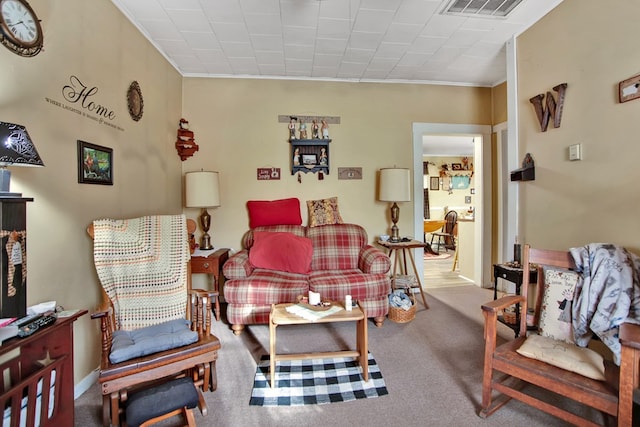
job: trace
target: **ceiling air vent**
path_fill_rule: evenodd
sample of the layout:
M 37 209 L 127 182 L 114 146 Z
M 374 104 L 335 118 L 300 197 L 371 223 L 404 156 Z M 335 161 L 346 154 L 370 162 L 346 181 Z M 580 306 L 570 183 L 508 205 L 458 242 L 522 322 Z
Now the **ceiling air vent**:
M 451 0 L 442 13 L 444 14 L 483 17 L 505 17 L 523 0 Z

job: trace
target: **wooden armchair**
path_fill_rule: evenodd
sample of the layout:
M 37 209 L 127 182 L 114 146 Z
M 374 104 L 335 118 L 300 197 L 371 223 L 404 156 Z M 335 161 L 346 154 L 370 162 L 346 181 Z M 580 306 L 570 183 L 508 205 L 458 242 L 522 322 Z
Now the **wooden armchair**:
M 538 268 L 538 276 L 537 290 L 533 322 L 540 327 L 548 327 L 544 322 L 545 306 L 554 306 L 558 311 L 560 302 L 553 293 L 552 287 L 566 285 L 559 280 L 553 280 L 555 274 L 563 280 L 578 273 L 568 271 L 576 267 L 570 252 L 533 249 L 525 244 L 523 257 L 524 277 L 521 295 L 509 295 L 482 305 L 485 322 L 485 346 L 481 417 L 488 417 L 512 398 L 514 398 L 575 425 L 586 426 L 600 425 L 596 421 L 568 410 L 559 396 L 578 402 L 578 407 L 583 406 L 594 408 L 603 414 L 603 424 L 610 425 L 611 418 L 617 419 L 618 426 L 632 426 L 632 388 L 638 386 L 640 343 L 632 341 L 640 338 L 640 326 L 624 323 L 620 330 L 626 330 L 625 340 L 622 340 L 622 360 L 620 369 L 611 361 L 604 360 L 604 376 L 600 381 L 583 375 L 597 377 L 601 375 L 590 372 L 579 373 L 568 371 L 578 366 L 597 367 L 602 371 L 603 359 L 593 358 L 589 350 L 553 338 L 549 347 L 551 353 L 560 348 L 562 355 L 558 360 L 575 349 L 580 355 L 580 361 L 573 360 L 565 365 L 566 369 L 520 354 L 517 350 L 525 351 L 525 347 L 521 347 L 527 339 L 527 316 L 519 316 L 520 336 L 499 346 L 497 344 L 497 324 L 499 312 L 519 303 L 522 313 L 527 313 L 530 268 Z M 528 384 L 533 384 L 549 392 L 546 396 L 529 394 Z M 545 266 L 555 270 L 545 284 Z M 528 345 L 541 339 L 546 340 L 542 335 L 534 334 L 538 338 L 530 340 Z M 546 360 L 548 355 L 535 351 L 536 355 Z M 545 292 L 555 297 L 545 299 Z
M 218 293 L 191 288 L 190 259 L 188 246 L 187 224 L 183 215 L 159 217 L 146 217 L 127 220 L 96 220 L 88 229 L 88 233 L 94 240 L 94 260 L 102 286 L 103 300 L 100 308 L 90 317 L 100 320 L 102 341 L 99 380 L 103 397 L 103 425 L 117 426 L 121 424 L 128 392 L 170 379 L 185 376 L 191 377 L 198 389 L 201 413 L 206 416 L 207 410 L 202 391 L 215 391 L 217 387 L 215 368 L 220 341 L 211 332 L 212 300 Z M 190 321 L 190 330 L 197 332 L 197 342 L 113 363 L 111 359 L 115 331 L 132 330 L 139 331 L 172 319 L 179 322 L 181 318 Z M 111 264 L 125 265 L 136 264 L 137 270 L 124 277 L 111 277 L 103 269 Z M 179 290 L 173 297 L 173 312 L 166 311 L 171 303 L 154 311 L 153 304 L 166 293 L 167 286 Z M 172 250 L 163 250 L 168 244 L 167 239 L 182 239 L 182 244 L 173 242 Z M 162 265 L 170 264 L 172 259 L 175 263 L 167 273 Z M 135 285 L 126 289 L 127 282 L 134 277 Z M 124 290 L 113 290 L 114 286 L 123 286 Z M 135 314 L 140 314 L 141 318 L 134 320 Z M 130 326 L 139 324 L 143 329 Z M 181 256 L 176 256 L 176 247 Z M 167 231 L 167 223 L 172 230 Z M 142 273 L 147 269 L 148 276 Z

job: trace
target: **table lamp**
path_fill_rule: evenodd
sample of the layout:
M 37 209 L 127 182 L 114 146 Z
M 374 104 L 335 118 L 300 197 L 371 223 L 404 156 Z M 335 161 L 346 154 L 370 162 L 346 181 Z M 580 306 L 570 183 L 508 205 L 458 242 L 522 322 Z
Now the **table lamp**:
M 201 226 L 204 234 L 202 235 L 200 247 L 201 250 L 208 250 L 213 249 L 208 232 L 210 228 L 211 221 L 211 217 L 206 208 L 209 207 L 216 207 L 220 206 L 219 195 L 219 172 L 203 171 L 197 172 L 189 172 L 185 174 L 185 207 L 198 207 L 203 209 L 200 218 Z
M 391 230 L 392 232 L 389 242 L 399 242 L 400 238 L 397 223 L 399 219 L 399 208 L 396 202 L 406 202 L 411 200 L 410 193 L 410 173 L 409 169 L 399 168 L 384 168 L 380 170 L 380 180 L 379 195 L 378 199 L 381 201 L 393 202 L 391 209 L 391 219 L 393 223 Z
M 25 127 L 20 125 L 4 122 L 0 122 L 0 197 L 21 197 L 22 193 L 10 193 L 10 182 L 11 174 L 6 166 L 45 166 L 39 155 Z

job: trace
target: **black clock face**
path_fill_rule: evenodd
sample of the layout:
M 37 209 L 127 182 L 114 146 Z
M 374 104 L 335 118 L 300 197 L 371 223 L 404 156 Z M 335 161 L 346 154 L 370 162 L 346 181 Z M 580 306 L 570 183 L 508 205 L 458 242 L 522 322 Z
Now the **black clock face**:
M 0 0 L 0 41 L 5 47 L 22 56 L 34 56 L 42 50 L 43 40 L 42 28 L 36 14 L 26 0 Z

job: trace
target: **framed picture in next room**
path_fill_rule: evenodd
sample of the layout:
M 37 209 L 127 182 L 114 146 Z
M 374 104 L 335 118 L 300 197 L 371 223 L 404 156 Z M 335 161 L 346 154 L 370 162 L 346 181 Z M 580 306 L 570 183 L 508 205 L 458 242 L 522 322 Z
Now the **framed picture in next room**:
M 439 190 L 439 177 L 430 177 L 430 190 L 434 190 L 435 191 Z
M 113 151 L 111 148 L 100 146 L 79 140 L 77 141 L 78 153 L 78 182 L 88 184 L 113 185 L 113 160 L 112 155 Z

